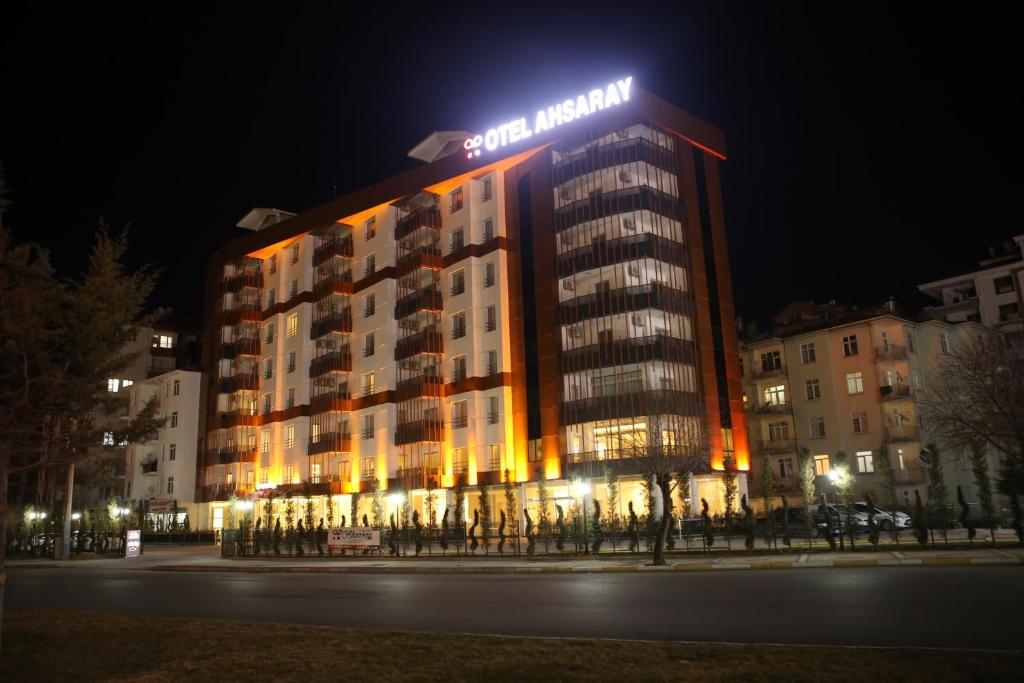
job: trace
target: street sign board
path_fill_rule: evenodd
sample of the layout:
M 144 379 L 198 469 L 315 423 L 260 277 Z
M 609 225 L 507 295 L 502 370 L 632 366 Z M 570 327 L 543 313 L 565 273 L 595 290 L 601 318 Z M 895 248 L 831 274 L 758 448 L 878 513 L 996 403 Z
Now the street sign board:
M 126 533 L 126 550 L 125 557 L 136 557 L 140 555 L 141 539 L 141 530 L 128 530 Z
M 328 533 L 328 548 L 333 549 L 339 549 L 357 547 L 362 548 L 380 546 L 380 530 L 369 527 L 331 527 Z
M 154 499 L 150 499 L 148 510 L 151 513 L 167 513 L 174 512 L 173 507 L 173 500 L 169 499 Z

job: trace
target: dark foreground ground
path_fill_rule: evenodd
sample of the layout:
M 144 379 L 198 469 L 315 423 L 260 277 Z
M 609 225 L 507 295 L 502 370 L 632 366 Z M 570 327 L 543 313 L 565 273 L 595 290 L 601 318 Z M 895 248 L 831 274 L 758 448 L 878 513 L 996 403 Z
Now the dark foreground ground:
M 335 680 L 356 681 L 606 681 L 889 681 L 975 681 L 1016 680 L 1024 663 L 1022 653 L 941 650 L 697 644 L 579 639 L 570 640 L 343 629 L 279 623 L 205 620 L 59 610 L 12 610 L 7 614 L 0 681 L 117 680 L 150 681 Z

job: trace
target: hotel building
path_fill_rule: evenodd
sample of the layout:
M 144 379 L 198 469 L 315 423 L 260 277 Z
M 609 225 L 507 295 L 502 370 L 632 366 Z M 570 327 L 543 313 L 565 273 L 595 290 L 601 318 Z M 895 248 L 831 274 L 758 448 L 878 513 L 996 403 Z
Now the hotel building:
M 749 463 L 719 171 L 726 152 L 722 132 L 654 96 L 621 84 L 581 114 L 582 95 L 570 123 L 568 104 L 540 111 L 533 131 L 521 120 L 479 136 L 460 132 L 433 133 L 409 154 L 426 163 L 398 176 L 297 215 L 270 209 L 255 209 L 240 224 L 254 231 L 224 245 L 209 261 L 206 309 L 207 429 L 197 487 L 213 509 L 261 491 L 336 499 L 337 518 L 349 510 L 350 494 L 382 488 L 403 491 L 424 518 L 427 489 L 437 489 L 439 511 L 455 500 L 450 490 L 461 478 L 469 489 L 469 509 L 483 492 L 497 511 L 505 473 L 518 488 L 520 504 L 536 509 L 536 481 L 543 476 L 553 497 L 564 495 L 573 476 L 591 480 L 591 495 L 605 501 L 604 470 L 613 466 L 622 476 L 622 514 L 628 501 L 639 503 L 643 467 L 637 448 L 667 449 L 683 454 L 710 449 L 710 468 L 692 478 L 692 495 L 720 508 L 722 455 L 732 452 L 744 491 Z

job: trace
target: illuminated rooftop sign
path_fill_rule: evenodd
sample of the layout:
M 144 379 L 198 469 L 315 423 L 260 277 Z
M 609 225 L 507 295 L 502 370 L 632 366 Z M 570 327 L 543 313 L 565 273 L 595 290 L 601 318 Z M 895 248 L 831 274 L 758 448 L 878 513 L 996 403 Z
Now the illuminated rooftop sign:
M 526 139 L 537 133 L 541 133 L 605 109 L 619 105 L 629 100 L 631 87 L 632 77 L 628 77 L 623 80 L 618 80 L 601 89 L 594 89 L 589 92 L 537 111 L 531 127 L 526 117 L 517 118 L 466 140 L 464 146 L 468 158 L 481 155 L 481 147 L 489 152 Z

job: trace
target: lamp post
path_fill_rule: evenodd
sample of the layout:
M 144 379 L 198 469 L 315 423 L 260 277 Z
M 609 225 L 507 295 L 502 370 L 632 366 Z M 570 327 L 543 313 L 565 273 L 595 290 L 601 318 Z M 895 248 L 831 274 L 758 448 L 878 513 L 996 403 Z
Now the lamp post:
M 573 481 L 572 487 L 573 495 L 579 502 L 582 513 L 582 534 L 584 545 L 585 554 L 589 554 L 589 542 L 587 530 L 587 514 L 586 501 L 585 497 L 590 493 L 590 484 L 581 480 Z

